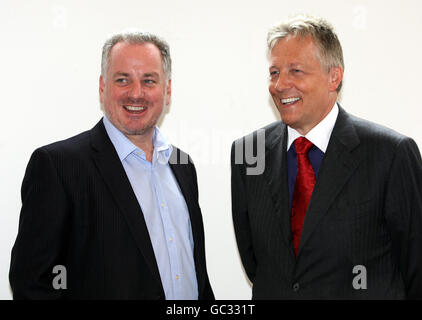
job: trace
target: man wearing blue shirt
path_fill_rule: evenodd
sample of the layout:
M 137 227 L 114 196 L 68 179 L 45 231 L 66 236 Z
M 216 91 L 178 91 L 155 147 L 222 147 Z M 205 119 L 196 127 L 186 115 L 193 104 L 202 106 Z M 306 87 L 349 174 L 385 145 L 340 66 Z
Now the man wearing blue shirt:
M 106 115 L 93 129 L 69 139 L 37 149 L 31 157 L 22 186 L 22 206 L 18 235 L 12 253 L 10 281 L 15 299 L 214 299 L 206 270 L 203 225 L 198 199 L 198 190 L 195 169 L 189 157 L 167 141 L 156 125 L 171 97 L 171 59 L 167 43 L 155 35 L 141 32 L 116 34 L 104 43 L 99 87 L 101 107 Z M 58 286 L 54 269 L 58 266 L 65 271 L 65 277 Z

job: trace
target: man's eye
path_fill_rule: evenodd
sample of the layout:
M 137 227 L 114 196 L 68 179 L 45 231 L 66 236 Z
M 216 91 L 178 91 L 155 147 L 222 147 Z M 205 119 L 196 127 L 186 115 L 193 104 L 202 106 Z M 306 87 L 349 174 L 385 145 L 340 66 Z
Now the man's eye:
M 143 81 L 147 84 L 154 84 L 155 82 L 155 80 L 150 79 L 146 79 Z
M 123 78 L 120 78 L 116 79 L 116 82 L 120 84 L 126 84 L 127 83 L 127 79 Z
M 273 81 L 277 79 L 279 74 L 279 71 L 270 71 L 270 74 L 269 79 L 271 79 Z
M 299 69 L 293 69 L 292 71 L 295 73 L 298 73 L 303 72 Z

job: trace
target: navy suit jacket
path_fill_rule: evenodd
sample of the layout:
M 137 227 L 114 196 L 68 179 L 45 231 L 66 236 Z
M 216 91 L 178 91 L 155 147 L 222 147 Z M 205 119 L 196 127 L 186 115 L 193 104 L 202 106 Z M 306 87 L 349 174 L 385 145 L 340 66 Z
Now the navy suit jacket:
M 324 156 L 306 215 L 297 258 L 294 252 L 291 233 L 287 171 L 287 126 L 280 121 L 265 127 L 265 153 L 257 156 L 265 163 L 265 169 L 262 175 L 248 175 L 246 170 L 249 165 L 246 160 L 241 164 L 235 164 L 235 143 L 232 149 L 232 213 L 238 247 L 245 271 L 253 285 L 252 294 L 254 299 L 361 299 L 368 298 L 389 299 L 422 298 L 422 163 L 419 151 L 413 140 L 386 128 L 350 115 L 341 108 Z M 355 277 L 365 277 L 366 289 L 354 285 Z M 252 141 L 255 145 L 258 137 L 256 132 L 236 142 Z
M 12 253 L 9 277 L 14 299 L 164 299 L 165 297 L 151 242 L 142 212 L 122 165 L 101 120 L 93 129 L 66 140 L 37 149 L 30 159 L 22 185 L 22 206 L 17 237 Z M 203 224 L 201 212 L 198 202 L 198 190 L 196 172 L 190 158 L 187 164 L 170 164 L 188 206 L 194 242 L 194 257 L 198 286 L 199 299 L 214 299 L 206 268 Z M 52 273 L 55 265 L 65 265 L 67 273 L 67 289 L 53 289 L 53 280 L 58 274 Z M 184 153 L 174 148 L 171 159 Z

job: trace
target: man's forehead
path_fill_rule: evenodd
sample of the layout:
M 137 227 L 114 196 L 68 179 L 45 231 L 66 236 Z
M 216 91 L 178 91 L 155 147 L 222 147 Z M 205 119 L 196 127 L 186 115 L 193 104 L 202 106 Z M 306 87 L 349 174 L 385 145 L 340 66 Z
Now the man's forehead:
M 152 69 L 156 67 L 163 68 L 162 64 L 161 53 L 155 45 L 151 43 L 147 43 L 135 44 L 124 42 L 119 42 L 113 46 L 110 52 L 109 60 L 109 64 L 114 70 L 114 67 L 127 64 L 140 65 L 148 66 Z
M 312 56 L 316 58 L 318 55 L 318 49 L 316 45 L 315 40 L 310 36 L 300 36 L 288 35 L 288 36 L 279 40 L 274 46 L 270 52 L 270 56 L 269 57 L 271 62 L 283 60 L 283 62 L 291 64 L 296 64 L 309 62 L 310 57 Z
M 149 42 L 141 43 L 131 43 L 122 41 L 115 44 L 112 48 L 110 52 L 110 60 L 117 58 L 115 57 L 121 58 L 121 56 L 131 56 L 136 57 L 141 55 L 144 57 L 157 57 L 161 59 L 161 52 L 155 44 Z
M 158 49 L 156 45 L 153 43 L 148 41 L 142 42 L 132 42 L 124 40 L 122 40 L 113 45 L 113 48 L 111 49 L 122 47 L 154 47 Z
M 271 55 L 277 52 L 294 51 L 298 51 L 298 53 L 302 52 L 305 49 L 312 49 L 312 50 L 317 48 L 316 43 L 314 39 L 311 35 L 304 35 L 306 36 L 298 35 L 292 35 L 292 34 L 278 40 L 273 47 L 270 53 Z

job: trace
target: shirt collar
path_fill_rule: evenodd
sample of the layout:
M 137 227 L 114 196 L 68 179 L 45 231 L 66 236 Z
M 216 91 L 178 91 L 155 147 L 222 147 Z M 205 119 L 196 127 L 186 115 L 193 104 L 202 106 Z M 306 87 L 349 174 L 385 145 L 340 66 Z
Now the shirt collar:
M 164 164 L 168 163 L 171 154 L 173 149 L 172 145 L 171 145 L 161 132 L 157 126 L 155 126 L 154 129 L 153 141 L 154 145 L 154 157 L 152 158 L 157 158 L 160 162 L 160 163 Z
M 331 134 L 335 124 L 339 111 L 337 103 L 335 103 L 333 107 L 326 117 L 313 128 L 304 136 L 322 151 L 325 153 L 330 139 Z M 303 136 L 297 131 L 289 126 L 288 127 L 288 137 L 287 150 L 288 150 L 296 138 Z
M 119 130 L 115 127 L 105 115 L 103 118 L 103 122 L 107 133 L 111 141 L 114 146 L 119 157 L 120 161 L 122 161 L 127 158 L 130 154 L 139 152 L 143 154 L 143 158 L 145 158 L 145 152 L 139 148 L 134 144 Z M 154 148 L 153 161 L 157 159 L 163 164 L 167 163 L 170 157 L 173 148 L 162 134 L 157 126 L 154 126 L 153 141 Z

